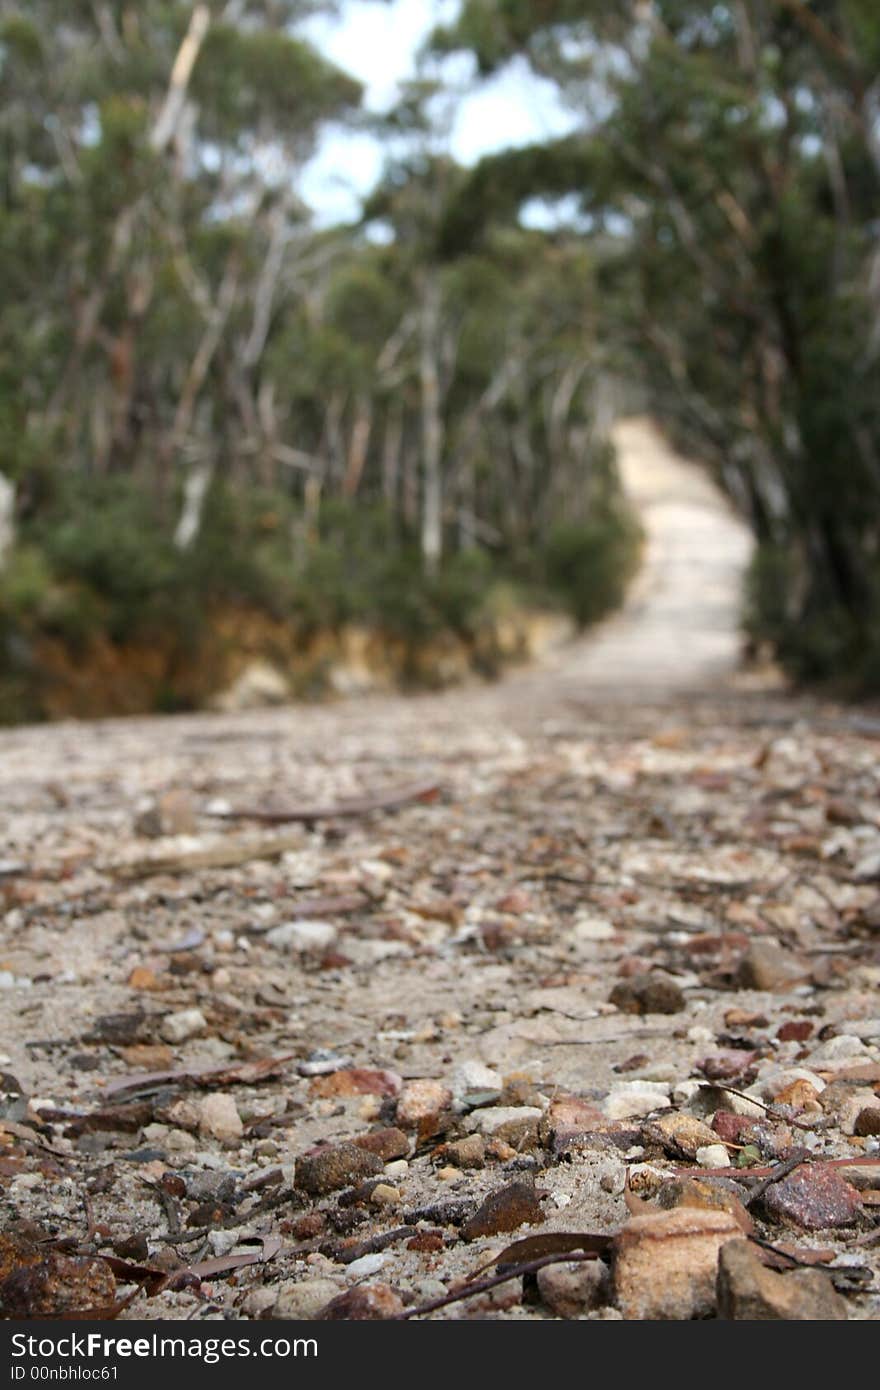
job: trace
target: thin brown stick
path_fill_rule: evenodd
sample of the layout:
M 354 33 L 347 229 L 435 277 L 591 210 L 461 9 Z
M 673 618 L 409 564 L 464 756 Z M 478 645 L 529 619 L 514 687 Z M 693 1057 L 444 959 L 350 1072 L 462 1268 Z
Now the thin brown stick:
M 705 1169 L 701 1169 L 694 1166 L 679 1166 L 671 1170 L 673 1176 L 725 1177 L 737 1181 L 770 1176 L 776 1171 L 775 1166 L 766 1166 L 737 1169 L 732 1167 Z M 852 1156 L 852 1157 L 833 1159 L 801 1159 L 800 1163 L 808 1162 L 826 1167 L 880 1166 L 880 1157 Z
M 776 1183 L 799 1167 L 808 1156 L 807 1150 L 799 1149 L 787 1159 L 779 1163 L 765 1178 L 758 1182 L 745 1198 L 745 1206 L 749 1208 L 758 1202 L 767 1190 Z
M 490 1291 L 506 1282 L 536 1272 L 545 1267 L 560 1263 L 586 1262 L 598 1258 L 595 1252 L 569 1252 L 546 1256 L 476 1283 L 468 1285 L 458 1291 L 396 1315 L 392 1320 L 405 1320 L 438 1310 L 462 1300 Z
M 706 1083 L 715 1089 L 723 1091 L 740 1099 L 757 1106 L 761 1109 L 771 1118 L 784 1122 L 792 1127 L 806 1131 L 812 1131 L 813 1127 L 809 1124 L 781 1114 L 777 1109 L 760 1101 L 756 1098 L 723 1083 L 713 1081 Z
M 220 845 L 206 849 L 163 856 L 154 856 L 106 866 L 105 871 L 117 878 L 135 880 L 161 875 L 176 875 L 214 869 L 237 867 L 250 862 L 281 858 L 285 853 L 302 848 L 301 834 L 294 835 L 275 836 Z

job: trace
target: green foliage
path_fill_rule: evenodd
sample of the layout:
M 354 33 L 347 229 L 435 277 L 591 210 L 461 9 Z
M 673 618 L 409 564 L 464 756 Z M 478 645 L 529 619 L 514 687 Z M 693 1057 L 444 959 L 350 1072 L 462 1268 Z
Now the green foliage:
M 467 48 L 476 57 L 479 69 L 484 74 L 492 73 L 547 28 L 566 27 L 584 20 L 584 0 L 466 0 L 455 24 L 435 30 L 430 45 L 436 53 L 448 53 Z
M 560 522 L 552 528 L 540 551 L 540 564 L 547 587 L 562 600 L 580 626 L 591 625 L 618 607 L 623 600 L 626 588 L 637 567 L 640 548 L 640 530 L 624 508 L 615 507 L 603 509 L 583 523 Z
M 446 630 L 463 637 L 473 636 L 480 625 L 484 604 L 498 576 L 498 569 L 482 551 L 463 551 L 450 557 L 437 576 L 426 575 L 415 538 L 395 544 L 394 525 L 387 512 L 377 508 L 366 514 L 342 503 L 326 507 L 321 515 L 320 536 L 309 546 L 297 576 L 294 610 L 301 621 L 311 629 L 336 628 L 349 621 L 366 624 L 409 642 L 421 643 Z
M 799 682 L 820 682 L 848 695 L 878 688 L 880 677 L 880 622 L 875 615 L 880 611 L 880 565 L 875 566 L 870 581 L 874 587 L 873 601 L 868 608 L 868 617 L 861 621 L 838 600 L 832 589 L 819 587 L 810 575 L 803 556 L 792 549 L 764 545 L 757 549 L 748 577 L 745 629 L 755 643 L 770 643 L 787 669 Z
M 207 136 L 243 142 L 264 121 L 288 130 L 334 116 L 347 106 L 358 103 L 361 87 L 320 58 L 307 44 L 272 30 L 248 31 L 221 24 L 210 29 L 195 75 L 194 95 L 208 107 Z

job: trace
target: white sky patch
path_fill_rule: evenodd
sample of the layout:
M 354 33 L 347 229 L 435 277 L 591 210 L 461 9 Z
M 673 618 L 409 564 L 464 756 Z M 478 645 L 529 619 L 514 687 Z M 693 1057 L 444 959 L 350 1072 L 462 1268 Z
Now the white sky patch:
M 520 220 L 523 225 L 534 230 L 551 232 L 574 227 L 588 232 L 593 226 L 593 220 L 589 215 L 582 212 L 577 194 L 570 194 L 556 199 L 533 198 L 527 201 L 521 209 Z
M 366 105 L 370 111 L 384 111 L 393 105 L 401 83 L 416 75 L 416 53 L 432 28 L 455 17 L 458 0 L 345 0 L 337 17 L 316 16 L 300 30 L 329 59 L 358 79 L 365 87 Z M 532 76 L 524 60 L 517 60 L 491 79 L 476 86 L 462 97 L 451 123 L 449 142 L 452 155 L 462 164 L 472 164 L 482 156 L 502 148 L 542 141 L 569 133 L 579 122 L 564 106 L 552 84 Z M 330 126 L 299 181 L 301 194 L 314 209 L 320 225 L 356 218 L 360 199 L 374 186 L 382 170 L 384 155 L 380 141 L 365 133 Z M 463 66 L 460 61 L 451 60 L 457 82 Z

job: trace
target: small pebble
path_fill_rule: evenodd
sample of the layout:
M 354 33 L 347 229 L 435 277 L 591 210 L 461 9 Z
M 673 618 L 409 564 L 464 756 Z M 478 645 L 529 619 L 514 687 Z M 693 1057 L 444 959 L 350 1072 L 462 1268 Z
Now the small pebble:
M 700 1167 L 710 1169 L 730 1166 L 730 1157 L 727 1148 L 722 1144 L 708 1144 L 697 1148 L 695 1156 L 696 1161 Z
M 399 1205 L 402 1199 L 399 1189 L 391 1184 L 379 1183 L 373 1189 L 370 1195 L 370 1202 L 376 1206 L 385 1207 L 393 1207 Z
M 160 1035 L 166 1042 L 174 1044 L 182 1042 L 206 1030 L 207 1022 L 201 1011 L 195 1007 L 167 1015 L 162 1021 L 159 1028 Z
M 346 1272 L 348 1276 L 355 1278 L 367 1277 L 378 1272 L 387 1263 L 387 1256 L 382 1253 L 371 1253 L 351 1262 L 347 1267 Z

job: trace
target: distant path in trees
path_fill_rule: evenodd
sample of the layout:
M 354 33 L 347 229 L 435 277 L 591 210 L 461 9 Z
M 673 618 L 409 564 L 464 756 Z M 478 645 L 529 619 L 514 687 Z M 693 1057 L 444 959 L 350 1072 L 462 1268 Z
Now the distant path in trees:
M 623 484 L 638 513 L 645 535 L 644 559 L 622 610 L 577 645 L 558 657 L 558 676 L 586 688 L 617 689 L 626 697 L 649 690 L 693 689 L 713 684 L 737 668 L 741 647 L 739 625 L 742 606 L 742 580 L 753 547 L 750 532 L 702 468 L 675 452 L 651 420 L 639 418 L 618 422 L 613 432 Z

